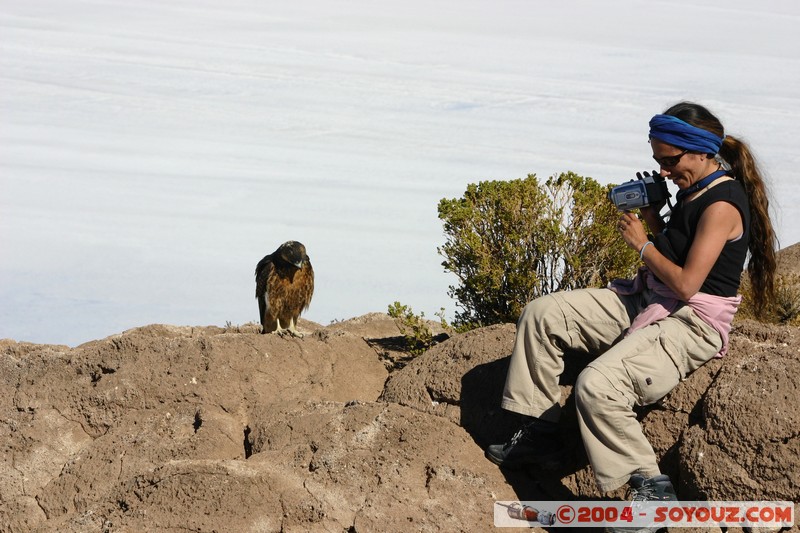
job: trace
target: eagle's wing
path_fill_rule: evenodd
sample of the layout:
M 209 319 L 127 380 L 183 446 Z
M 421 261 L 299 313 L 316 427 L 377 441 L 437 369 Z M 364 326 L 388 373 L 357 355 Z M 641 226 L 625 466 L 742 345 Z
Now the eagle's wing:
M 255 295 L 259 305 L 259 316 L 260 320 L 264 325 L 265 315 L 269 311 L 268 286 L 268 280 L 275 268 L 272 259 L 272 255 L 267 255 L 259 261 L 255 270 L 256 286 Z
M 314 272 L 309 258 L 306 256 L 303 266 L 300 271 L 303 276 L 303 284 L 301 288 L 301 296 L 300 301 L 302 312 L 308 309 L 310 305 L 314 290 Z

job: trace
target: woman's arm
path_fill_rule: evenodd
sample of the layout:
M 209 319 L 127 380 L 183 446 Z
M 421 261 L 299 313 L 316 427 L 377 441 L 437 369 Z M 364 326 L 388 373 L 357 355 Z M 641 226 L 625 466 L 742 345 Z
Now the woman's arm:
M 664 256 L 653 246 L 647 246 L 643 254 L 643 261 L 657 277 L 678 295 L 680 299 L 686 301 L 697 293 L 717 260 L 726 242 L 740 235 L 743 229 L 742 218 L 737 208 L 729 203 L 720 200 L 707 207 L 700 218 L 695 238 L 692 244 L 683 267 L 677 265 Z M 643 225 L 633 213 L 624 213 L 620 218 L 620 230 L 626 243 L 639 252 L 647 241 Z

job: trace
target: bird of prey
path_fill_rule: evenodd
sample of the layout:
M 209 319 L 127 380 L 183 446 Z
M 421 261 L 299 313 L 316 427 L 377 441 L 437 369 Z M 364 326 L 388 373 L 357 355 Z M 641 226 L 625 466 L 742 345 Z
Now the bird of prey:
M 286 332 L 296 337 L 303 337 L 295 328 L 301 312 L 309 308 L 314 288 L 314 275 L 312 266 L 303 244 L 295 241 L 287 241 L 271 254 L 267 255 L 259 261 L 255 269 L 256 287 L 256 297 L 258 301 L 262 333 L 276 332 L 281 335 Z

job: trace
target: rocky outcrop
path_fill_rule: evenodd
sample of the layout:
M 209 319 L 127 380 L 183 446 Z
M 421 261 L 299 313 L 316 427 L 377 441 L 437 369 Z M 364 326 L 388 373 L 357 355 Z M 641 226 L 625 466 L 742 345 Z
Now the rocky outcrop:
M 577 430 L 570 388 L 587 357 L 570 353 L 562 380 L 564 415 L 559 428 L 565 444 L 565 464 L 557 470 L 513 473 L 500 471 L 483 457 L 483 446 L 506 439 L 518 421 L 498 407 L 514 336 L 514 325 L 497 325 L 454 336 L 390 373 L 400 342 L 394 321 L 385 315 L 374 314 L 324 327 L 306 322 L 299 326 L 311 332 L 302 339 L 257 334 L 255 327 L 234 329 L 149 326 L 73 348 L 0 341 L 0 437 L 3 448 L 0 477 L 0 530 L 9 532 L 182 530 L 197 531 L 471 531 L 491 529 L 493 501 L 587 498 L 598 496 Z M 640 412 L 643 427 L 660 458 L 663 470 L 673 476 L 684 499 L 800 499 L 800 420 L 797 389 L 800 364 L 797 329 L 743 322 L 733 329 L 730 354 L 703 367 L 657 405 Z
M 738 500 L 745 494 L 747 499 L 782 500 L 800 501 L 800 379 L 800 339 L 796 328 L 769 327 L 753 322 L 746 322 L 738 327 L 733 340 L 731 356 L 720 369 L 704 398 L 698 422 L 682 434 L 679 453 L 682 477 L 682 496 L 693 499 Z
M 11 531 L 30 531 L 40 524 L 53 531 L 51 524 L 109 515 L 104 503 L 114 500 L 122 510 L 133 507 L 135 498 L 119 496 L 126 486 L 138 492 L 135 481 L 159 472 L 198 464 L 206 471 L 244 472 L 231 462 L 248 460 L 250 416 L 256 406 L 296 405 L 310 401 L 375 401 L 382 390 L 388 372 L 366 340 L 341 329 L 320 331 L 301 340 L 253 333 L 225 333 L 221 328 L 182 328 L 167 326 L 149 326 L 74 348 L 42 346 L 4 341 L 0 345 L 0 436 L 4 445 L 0 470 L 0 521 Z

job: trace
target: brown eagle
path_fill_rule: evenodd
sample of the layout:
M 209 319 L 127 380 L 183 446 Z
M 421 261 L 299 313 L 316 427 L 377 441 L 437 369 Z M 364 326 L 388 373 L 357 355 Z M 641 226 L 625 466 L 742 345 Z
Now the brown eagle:
M 262 333 L 276 332 L 280 334 L 287 332 L 293 336 L 302 337 L 295 327 L 300 314 L 310 306 L 314 288 L 314 275 L 312 266 L 303 244 L 295 241 L 286 241 L 274 252 L 261 259 L 255 268 L 256 288 L 256 297 L 258 301 Z

